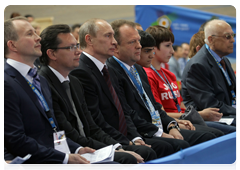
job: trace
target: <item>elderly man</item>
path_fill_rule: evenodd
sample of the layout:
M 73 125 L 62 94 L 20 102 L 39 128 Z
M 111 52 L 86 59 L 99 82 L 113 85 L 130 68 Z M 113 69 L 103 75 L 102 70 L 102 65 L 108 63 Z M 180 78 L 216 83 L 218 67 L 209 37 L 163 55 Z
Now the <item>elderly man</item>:
M 211 107 L 214 108 L 219 108 L 219 114 L 223 112 L 223 117 L 227 117 L 236 118 L 236 78 L 233 70 L 229 61 L 225 56 L 233 52 L 233 47 L 234 39 L 235 35 L 230 25 L 222 20 L 212 20 L 206 24 L 205 29 L 205 41 L 206 43 L 201 49 L 187 64 L 183 73 L 182 82 L 182 95 L 186 106 L 190 105 L 194 105 L 197 110 L 200 110 Z M 217 117 L 220 115 L 208 115 Z M 235 119 L 232 124 L 235 125 Z

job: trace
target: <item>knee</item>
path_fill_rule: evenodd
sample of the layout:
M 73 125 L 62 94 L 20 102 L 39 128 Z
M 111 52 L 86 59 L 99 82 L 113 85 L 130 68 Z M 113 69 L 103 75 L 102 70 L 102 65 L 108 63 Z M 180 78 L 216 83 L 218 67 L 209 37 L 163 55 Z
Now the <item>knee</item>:
M 157 154 L 156 153 L 152 148 L 145 146 L 141 146 L 141 149 L 144 156 L 141 156 L 145 158 L 144 160 L 145 162 L 151 160 L 152 160 L 157 158 Z
M 114 161 L 122 164 L 137 164 L 137 159 L 132 155 L 128 153 L 122 152 L 115 152 L 115 154 Z

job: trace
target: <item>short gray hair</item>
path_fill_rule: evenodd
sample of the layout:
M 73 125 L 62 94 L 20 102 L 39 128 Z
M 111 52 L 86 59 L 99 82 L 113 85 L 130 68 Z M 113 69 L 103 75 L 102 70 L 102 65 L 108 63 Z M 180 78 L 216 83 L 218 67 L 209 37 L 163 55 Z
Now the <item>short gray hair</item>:
M 87 47 L 87 44 L 85 40 L 85 36 L 88 34 L 94 37 L 96 37 L 97 32 L 99 29 L 97 24 L 95 23 L 98 21 L 105 21 L 102 19 L 95 18 L 93 19 L 87 20 L 86 22 L 82 24 L 79 31 L 79 35 L 80 47 L 83 49 Z
M 8 50 L 7 42 L 10 40 L 17 41 L 19 37 L 18 36 L 17 30 L 16 29 L 13 24 L 13 21 L 18 20 L 23 20 L 28 21 L 25 17 L 19 16 L 17 17 L 15 17 L 8 20 L 4 21 L 4 58 L 6 58 L 6 54 L 7 55 L 9 51 Z

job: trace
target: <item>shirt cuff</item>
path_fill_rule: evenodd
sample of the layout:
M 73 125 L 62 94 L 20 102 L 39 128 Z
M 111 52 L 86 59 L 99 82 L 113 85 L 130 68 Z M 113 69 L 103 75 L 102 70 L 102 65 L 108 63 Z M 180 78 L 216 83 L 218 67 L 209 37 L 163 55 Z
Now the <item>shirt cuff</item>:
M 65 157 L 63 161 L 63 164 L 67 164 L 69 159 L 69 154 L 65 154 Z
M 161 137 L 163 133 L 163 129 L 159 128 L 158 130 L 153 136 L 157 137 Z
M 178 123 L 176 121 L 172 121 L 168 124 L 167 129 L 168 129 L 170 125 L 170 124 L 174 123 L 177 127 Z
M 79 154 L 78 153 L 81 148 L 84 148 L 80 146 L 80 147 L 76 149 L 75 154 Z
M 137 137 L 133 139 L 132 140 L 133 144 L 136 140 L 139 140 L 137 139 L 144 140 L 140 137 Z

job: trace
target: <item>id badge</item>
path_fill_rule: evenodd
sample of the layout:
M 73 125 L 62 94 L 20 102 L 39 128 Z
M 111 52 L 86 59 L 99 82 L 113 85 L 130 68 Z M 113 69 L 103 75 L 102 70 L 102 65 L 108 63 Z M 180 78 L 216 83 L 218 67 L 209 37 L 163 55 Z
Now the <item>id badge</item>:
M 152 112 L 151 117 L 152 115 L 152 123 L 157 126 L 157 127 L 162 128 L 162 124 L 160 116 L 158 110 L 154 110 L 156 111 Z
M 54 143 L 54 148 L 59 151 L 67 154 L 70 154 L 70 152 L 67 142 L 66 138 L 65 133 L 64 131 L 60 131 L 56 133 L 53 133 Z

